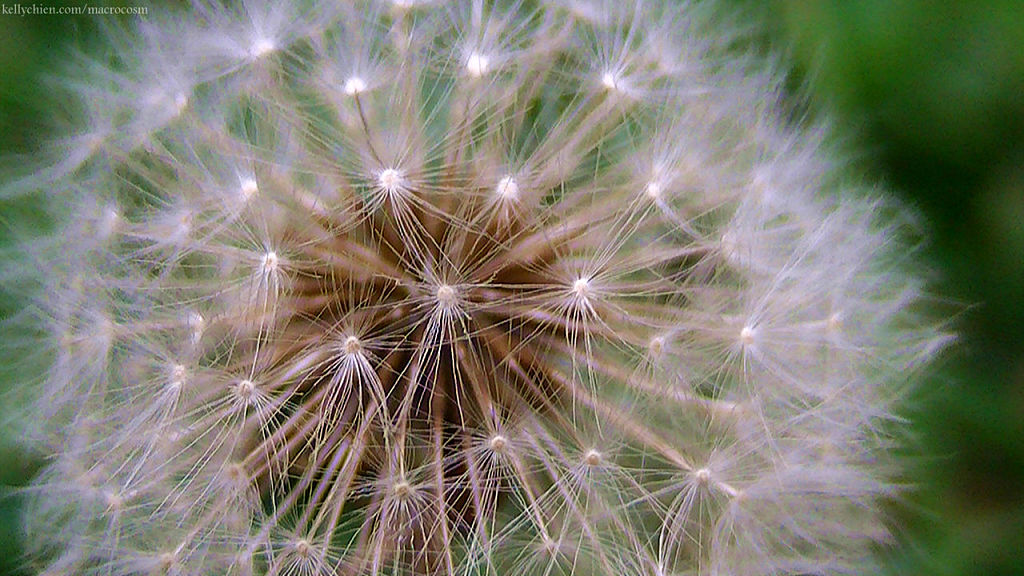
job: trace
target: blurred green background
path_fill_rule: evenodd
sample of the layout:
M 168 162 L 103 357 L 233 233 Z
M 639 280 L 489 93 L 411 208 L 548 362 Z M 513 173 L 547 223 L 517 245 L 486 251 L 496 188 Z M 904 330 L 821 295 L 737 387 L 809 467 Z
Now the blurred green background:
M 894 521 L 905 526 L 898 547 L 886 552 L 888 575 L 1024 576 L 1024 1 L 1012 0 L 732 0 L 738 9 L 766 22 L 765 45 L 784 52 L 795 69 L 791 86 L 809 91 L 811 110 L 833 114 L 835 130 L 857 152 L 856 167 L 923 213 L 931 240 L 926 251 L 937 278 L 931 290 L 955 303 L 949 309 L 962 311 L 956 322 L 962 340 L 938 365 L 908 410 L 917 444 L 913 476 L 921 482 L 905 503 L 893 509 Z M 29 152 L 44 120 L 40 100 L 47 92 L 39 80 L 75 47 L 85 46 L 101 27 L 115 22 L 110 16 L 0 16 L 0 154 Z M 0 490 L 0 574 L 18 574 L 18 496 L 7 487 Z M 28 480 L 39 462 L 19 450 L 13 434 L 0 428 L 0 486 L 17 487 Z M 170 9 L 164 4 L 142 1 L 118 5 L 148 6 L 151 12 Z M 0 302 L 0 315 L 9 315 L 16 303 Z M 11 385 L 0 381 L 0 402 L 10 397 L 1 393 Z M 12 214 L 10 206 L 0 205 L 0 213 Z M 45 102 L 51 111 L 61 103 Z

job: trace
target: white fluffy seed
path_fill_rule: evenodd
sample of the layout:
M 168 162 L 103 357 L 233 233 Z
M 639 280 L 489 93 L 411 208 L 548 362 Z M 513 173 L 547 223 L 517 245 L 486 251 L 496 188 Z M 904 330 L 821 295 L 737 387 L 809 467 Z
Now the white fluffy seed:
M 345 93 L 350 96 L 354 96 L 364 92 L 367 88 L 366 82 L 361 77 L 353 76 L 346 80 L 343 88 Z
M 362 344 L 358 337 L 354 336 L 348 336 L 345 340 L 343 345 L 343 349 L 346 354 L 351 355 L 359 354 L 362 350 Z
M 466 60 L 466 70 L 470 76 L 478 78 L 483 76 L 488 72 L 490 61 L 488 57 L 476 52 L 472 52 Z
M 273 40 L 263 37 L 261 37 L 254 41 L 250 49 L 250 53 L 253 58 L 260 58 L 274 51 L 277 47 Z
M 445 284 L 438 287 L 436 291 L 436 298 L 441 305 L 445 307 L 450 307 L 456 304 L 457 298 L 457 294 L 455 288 Z
M 258 193 L 259 189 L 257 181 L 253 178 L 245 178 L 240 181 L 239 191 L 243 200 L 248 200 Z
M 405 180 L 401 171 L 395 168 L 388 168 L 381 171 L 378 175 L 378 183 L 379 187 L 389 194 L 394 194 L 401 191 L 405 185 Z
M 519 186 L 514 176 L 508 175 L 499 180 L 495 188 L 496 195 L 503 200 L 510 201 L 514 201 L 519 199 Z
M 609 71 L 602 74 L 601 79 L 601 83 L 606 89 L 610 91 L 614 91 L 618 89 L 618 85 L 619 83 L 618 79 L 614 73 Z
M 490 439 L 489 444 L 492 451 L 496 453 L 502 453 L 506 449 L 508 442 L 504 436 L 500 435 L 495 435 Z

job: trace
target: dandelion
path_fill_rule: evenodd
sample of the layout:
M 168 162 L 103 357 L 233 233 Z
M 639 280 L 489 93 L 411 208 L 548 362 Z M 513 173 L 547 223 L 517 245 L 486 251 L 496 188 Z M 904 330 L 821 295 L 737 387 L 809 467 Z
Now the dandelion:
M 895 493 L 892 456 L 897 407 L 910 373 L 936 353 L 944 339 L 920 312 L 921 290 L 907 263 L 899 219 L 839 176 L 819 128 L 784 121 L 778 79 L 761 71 L 701 9 L 669 2 L 590 1 L 277 3 L 252 0 L 235 10 L 197 1 L 198 18 L 171 15 L 119 33 L 119 52 L 132 58 L 97 58 L 81 85 L 93 106 L 80 133 L 97 135 L 85 150 L 74 137 L 57 150 L 66 157 L 32 179 L 65 227 L 25 247 L 40 264 L 37 306 L 49 368 L 40 378 L 32 438 L 51 459 L 33 486 L 27 522 L 32 559 L 43 573 L 113 575 L 527 574 L 790 575 L 860 573 L 887 532 L 878 505 Z M 166 79 L 150 62 L 174 63 Z

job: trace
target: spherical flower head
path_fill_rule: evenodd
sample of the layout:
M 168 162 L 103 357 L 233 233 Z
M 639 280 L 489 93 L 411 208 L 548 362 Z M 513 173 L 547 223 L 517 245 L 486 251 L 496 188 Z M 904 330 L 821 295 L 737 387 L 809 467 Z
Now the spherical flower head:
M 204 42 L 138 42 L 139 55 L 92 79 L 145 77 L 144 62 L 176 62 L 181 73 L 154 98 L 91 99 L 108 133 L 131 130 L 132 139 L 102 139 L 44 178 L 62 227 L 25 250 L 35 257 L 48 362 L 31 415 L 43 428 L 32 438 L 51 460 L 34 485 L 26 526 L 39 570 L 55 574 L 352 574 L 823 575 L 861 572 L 886 534 L 879 505 L 893 494 L 895 403 L 916 371 L 944 342 L 920 311 L 920 282 L 912 277 L 893 210 L 844 188 L 818 127 L 788 124 L 774 99 L 781 80 L 761 74 L 704 12 L 670 2 L 556 1 L 497 3 L 321 2 L 301 14 L 256 1 L 237 11 L 196 3 L 197 26 L 149 22 L 147 35 L 186 32 Z M 140 122 L 157 104 L 168 109 L 157 121 Z

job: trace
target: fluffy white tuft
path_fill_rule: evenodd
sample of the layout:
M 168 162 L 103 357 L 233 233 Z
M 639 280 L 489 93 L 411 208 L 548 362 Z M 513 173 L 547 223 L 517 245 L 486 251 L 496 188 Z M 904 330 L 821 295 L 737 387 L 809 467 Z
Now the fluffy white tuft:
M 36 265 L 4 273 L 4 279 L 38 276 L 35 296 L 47 364 L 32 411 L 36 444 L 52 458 L 35 483 L 27 523 L 33 561 L 45 573 L 94 575 L 547 574 L 827 575 L 861 572 L 886 534 L 879 503 L 892 496 L 894 410 L 911 373 L 948 341 L 919 313 L 920 284 L 911 274 L 894 211 L 843 185 L 818 128 L 785 123 L 776 98 L 780 87 L 698 8 L 685 3 L 600 0 L 283 2 L 248 0 L 235 7 L 195 0 L 192 16 L 157 18 L 110 34 L 111 54 L 85 59 L 70 86 L 84 101 L 80 130 L 55 144 L 60 159 L 29 180 L 52 205 L 62 227 L 25 247 Z

